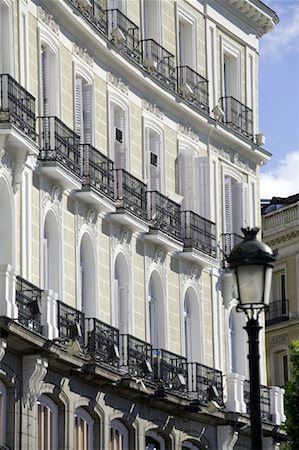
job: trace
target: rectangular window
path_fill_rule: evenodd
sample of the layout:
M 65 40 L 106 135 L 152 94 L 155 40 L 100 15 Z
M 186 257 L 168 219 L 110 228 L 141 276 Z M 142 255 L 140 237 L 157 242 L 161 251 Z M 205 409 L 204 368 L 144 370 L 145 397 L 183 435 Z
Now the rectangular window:
M 150 155 L 150 159 L 151 165 L 152 165 L 156 167 L 158 166 L 158 156 L 155 154 L 151 152 Z
M 117 128 L 115 130 L 115 138 L 117 142 L 122 143 L 123 143 L 123 132 Z

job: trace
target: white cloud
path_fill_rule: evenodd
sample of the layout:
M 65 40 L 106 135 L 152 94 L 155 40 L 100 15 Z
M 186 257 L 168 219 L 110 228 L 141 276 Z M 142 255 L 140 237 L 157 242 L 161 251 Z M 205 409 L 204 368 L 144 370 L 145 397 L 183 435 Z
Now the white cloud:
M 279 161 L 275 168 L 268 171 L 261 173 L 261 198 L 266 199 L 270 199 L 274 196 L 285 197 L 299 193 L 299 151 L 293 151 L 286 154 L 285 158 Z
M 293 50 L 298 51 L 299 47 L 299 3 L 292 1 L 288 2 L 284 1 L 282 7 L 281 2 L 273 2 L 269 5 L 278 13 L 280 19 L 279 23 L 272 32 L 263 37 L 261 41 L 261 51 L 264 56 L 267 55 L 277 60 L 284 56 L 286 52 L 293 51 Z

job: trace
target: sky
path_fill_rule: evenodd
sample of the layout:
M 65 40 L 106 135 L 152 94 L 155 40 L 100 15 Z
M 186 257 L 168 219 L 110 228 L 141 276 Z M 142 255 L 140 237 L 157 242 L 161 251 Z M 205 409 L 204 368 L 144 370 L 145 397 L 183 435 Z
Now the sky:
M 273 31 L 263 36 L 260 42 L 259 91 L 259 113 L 260 131 L 266 135 L 266 143 L 264 148 L 273 155 L 270 162 L 263 167 L 261 173 L 261 198 L 266 199 L 275 196 L 285 197 L 299 192 L 299 0 L 264 0 L 265 4 L 275 11 L 279 17 L 280 21 Z

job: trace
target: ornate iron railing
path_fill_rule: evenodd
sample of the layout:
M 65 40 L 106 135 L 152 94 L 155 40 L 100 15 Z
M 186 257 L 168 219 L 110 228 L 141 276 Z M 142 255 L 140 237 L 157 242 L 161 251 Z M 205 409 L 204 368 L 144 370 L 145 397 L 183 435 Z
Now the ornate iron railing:
M 185 97 L 188 102 L 193 104 L 197 109 L 206 111 L 208 114 L 209 110 L 208 81 L 188 66 L 178 66 L 177 69 L 177 79 L 178 85 L 177 89 L 179 93 Z
M 181 224 L 180 205 L 179 205 L 167 197 L 156 191 L 148 191 L 148 217 L 152 229 L 159 230 L 176 239 L 181 240 Z
M 42 333 L 41 318 L 41 296 L 42 290 L 37 287 L 23 278 L 17 275 L 16 282 L 16 302 L 18 309 L 18 321 L 27 328 L 41 334 Z
M 97 319 L 93 318 L 86 319 L 87 327 L 86 325 L 87 337 L 87 350 L 95 361 L 101 362 L 101 364 L 105 364 L 118 368 L 119 366 L 119 330 Z
M 215 257 L 216 255 L 216 236 L 215 223 L 212 222 L 202 217 L 191 211 L 181 211 L 182 231 L 182 237 L 185 247 L 190 248 L 194 248 L 200 250 L 209 255 Z
M 268 311 L 267 309 L 265 313 L 266 326 L 284 321 L 289 319 L 289 300 L 285 299 L 283 300 L 276 301 L 274 302 L 270 302 Z
M 175 91 L 176 85 L 176 77 L 174 59 L 174 55 L 169 52 L 154 40 L 152 39 L 146 39 L 140 41 L 141 48 L 142 62 L 143 66 L 147 69 L 149 73 L 160 81 L 165 85 L 171 89 Z
M 40 148 L 41 148 L 39 157 L 42 161 L 59 163 L 74 174 L 79 177 L 81 176 L 80 137 L 68 127 L 59 119 L 53 116 L 47 117 L 39 117 L 39 126 Z
M 108 31 L 109 39 L 113 42 L 133 59 L 138 59 L 138 62 L 140 62 L 139 37 L 139 28 L 126 16 L 122 12 L 117 9 L 110 9 L 106 11 L 108 20 Z
M 90 7 L 82 8 L 77 0 L 66 0 L 69 2 L 77 9 L 96 30 L 107 37 L 108 33 L 108 26 L 106 9 L 107 2 L 104 0 L 90 0 Z
M 270 392 L 270 387 L 262 385 L 260 385 L 260 403 L 261 415 L 263 420 L 271 421 Z M 244 399 L 246 406 L 248 415 L 249 413 L 250 415 L 250 384 L 249 380 L 245 380 L 244 383 Z
M 154 379 L 158 382 L 162 382 L 163 387 L 168 387 L 176 391 L 187 392 L 188 386 L 188 378 L 187 359 L 184 357 L 168 351 L 163 349 L 153 349 L 153 359 Z
M 85 344 L 85 332 L 84 313 L 78 310 L 67 305 L 60 301 L 57 301 L 57 311 L 58 323 L 59 337 L 61 341 L 75 338 L 79 341 L 80 345 L 84 348 Z M 75 327 L 79 324 L 79 329 Z
M 213 368 L 197 363 L 192 362 L 188 364 L 188 383 L 190 399 L 193 400 L 197 400 L 201 402 L 206 403 L 211 400 L 215 400 L 221 407 L 223 404 L 223 383 L 222 372 Z
M 0 123 L 11 123 L 14 125 L 25 134 L 32 139 L 35 140 L 36 136 L 35 127 L 35 98 L 15 80 L 8 74 L 0 74 Z
M 121 364 L 125 370 L 127 372 L 131 375 L 141 377 L 141 378 L 152 379 L 153 378 L 152 357 L 152 345 L 128 334 L 120 334 L 121 352 Z
M 89 188 L 93 188 L 102 194 L 103 194 L 112 200 L 114 199 L 114 177 L 113 162 L 107 157 L 101 153 L 89 144 L 84 144 L 81 146 L 82 150 L 82 156 L 83 160 L 82 171 L 82 181 L 83 187 Z
M 224 233 L 226 234 L 222 234 L 222 241 L 221 245 L 222 245 L 221 249 L 222 253 L 222 257 L 223 261 L 228 257 L 235 245 L 236 245 L 243 241 L 244 238 L 242 236 L 235 233 Z
M 230 96 L 225 97 L 221 97 L 219 101 L 220 105 L 224 112 L 223 122 L 232 129 L 240 134 L 244 135 L 247 138 L 253 140 L 253 111 L 248 107 L 236 99 Z
M 115 169 L 116 179 L 116 187 L 115 198 L 117 201 L 117 207 L 131 213 L 136 216 L 143 220 L 147 220 L 147 206 L 146 185 L 141 181 L 133 176 L 129 173 L 122 169 Z

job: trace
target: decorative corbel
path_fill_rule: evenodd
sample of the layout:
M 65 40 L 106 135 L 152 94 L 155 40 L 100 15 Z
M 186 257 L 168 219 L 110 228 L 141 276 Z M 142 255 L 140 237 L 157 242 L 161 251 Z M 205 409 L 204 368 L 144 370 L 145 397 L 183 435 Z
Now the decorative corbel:
M 37 399 L 40 394 L 42 383 L 47 373 L 48 365 L 48 361 L 44 358 L 37 355 L 27 355 L 23 357 L 23 399 L 24 405 L 29 404 L 29 409 L 32 409 Z

